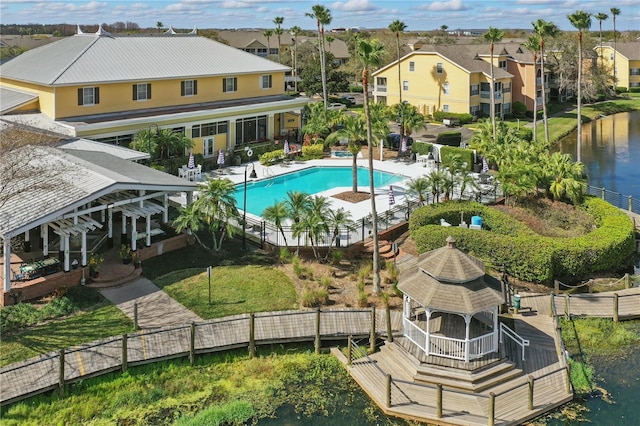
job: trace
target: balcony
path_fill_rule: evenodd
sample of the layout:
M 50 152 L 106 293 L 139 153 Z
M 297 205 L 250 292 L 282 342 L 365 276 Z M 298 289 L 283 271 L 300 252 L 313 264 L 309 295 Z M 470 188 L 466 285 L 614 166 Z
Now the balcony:
M 375 87 L 375 91 L 380 92 L 387 92 L 387 86 L 385 85 L 378 85 Z

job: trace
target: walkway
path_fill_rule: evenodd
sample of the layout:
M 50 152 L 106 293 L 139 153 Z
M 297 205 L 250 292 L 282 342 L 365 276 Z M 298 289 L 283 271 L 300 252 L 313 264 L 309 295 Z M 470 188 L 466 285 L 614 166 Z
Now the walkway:
M 137 321 L 139 329 L 149 329 L 170 326 L 188 324 L 192 322 L 203 322 L 201 318 L 168 295 L 147 278 L 141 277 L 131 283 L 118 287 L 99 290 L 103 296 L 115 305 L 133 321 L 135 322 L 134 307 L 137 303 Z

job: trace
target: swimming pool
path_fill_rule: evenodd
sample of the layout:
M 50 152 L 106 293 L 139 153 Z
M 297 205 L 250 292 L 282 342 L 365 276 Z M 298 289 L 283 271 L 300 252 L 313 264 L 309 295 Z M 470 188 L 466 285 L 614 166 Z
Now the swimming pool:
M 352 185 L 352 167 L 312 167 L 306 169 L 258 181 L 247 181 L 247 212 L 260 217 L 264 209 L 272 205 L 277 201 L 284 201 L 287 197 L 286 192 L 293 190 L 303 191 L 311 195 L 337 187 L 346 187 L 350 189 Z M 402 181 L 405 177 L 385 172 L 374 170 L 374 184 L 376 188 L 394 184 Z M 364 186 L 369 187 L 369 174 L 368 169 L 358 167 L 357 174 L 358 186 Z M 244 210 L 244 183 L 236 186 L 235 198 L 239 209 Z

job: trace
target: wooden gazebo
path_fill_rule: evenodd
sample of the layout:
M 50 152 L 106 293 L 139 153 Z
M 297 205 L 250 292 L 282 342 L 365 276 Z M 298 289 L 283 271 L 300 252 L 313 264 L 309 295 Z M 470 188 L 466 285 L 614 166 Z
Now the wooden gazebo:
M 403 314 L 403 335 L 416 345 L 427 356 L 434 355 L 468 362 L 498 351 L 499 330 L 498 323 L 499 306 L 504 302 L 504 293 L 499 280 L 485 273 L 484 263 L 456 248 L 454 238 L 449 236 L 446 246 L 423 254 L 402 265 L 398 287 L 404 293 Z

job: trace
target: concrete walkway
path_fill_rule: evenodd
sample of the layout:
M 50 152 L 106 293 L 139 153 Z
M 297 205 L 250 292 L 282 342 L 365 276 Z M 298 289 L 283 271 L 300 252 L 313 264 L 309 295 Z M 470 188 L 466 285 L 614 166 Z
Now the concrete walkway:
M 158 328 L 165 326 L 171 326 L 203 321 L 201 318 L 173 299 L 147 278 L 142 277 L 130 283 L 120 287 L 110 288 L 100 290 L 103 296 L 119 308 L 126 315 L 134 321 L 134 304 L 137 303 L 138 323 L 139 328 L 144 329 Z

